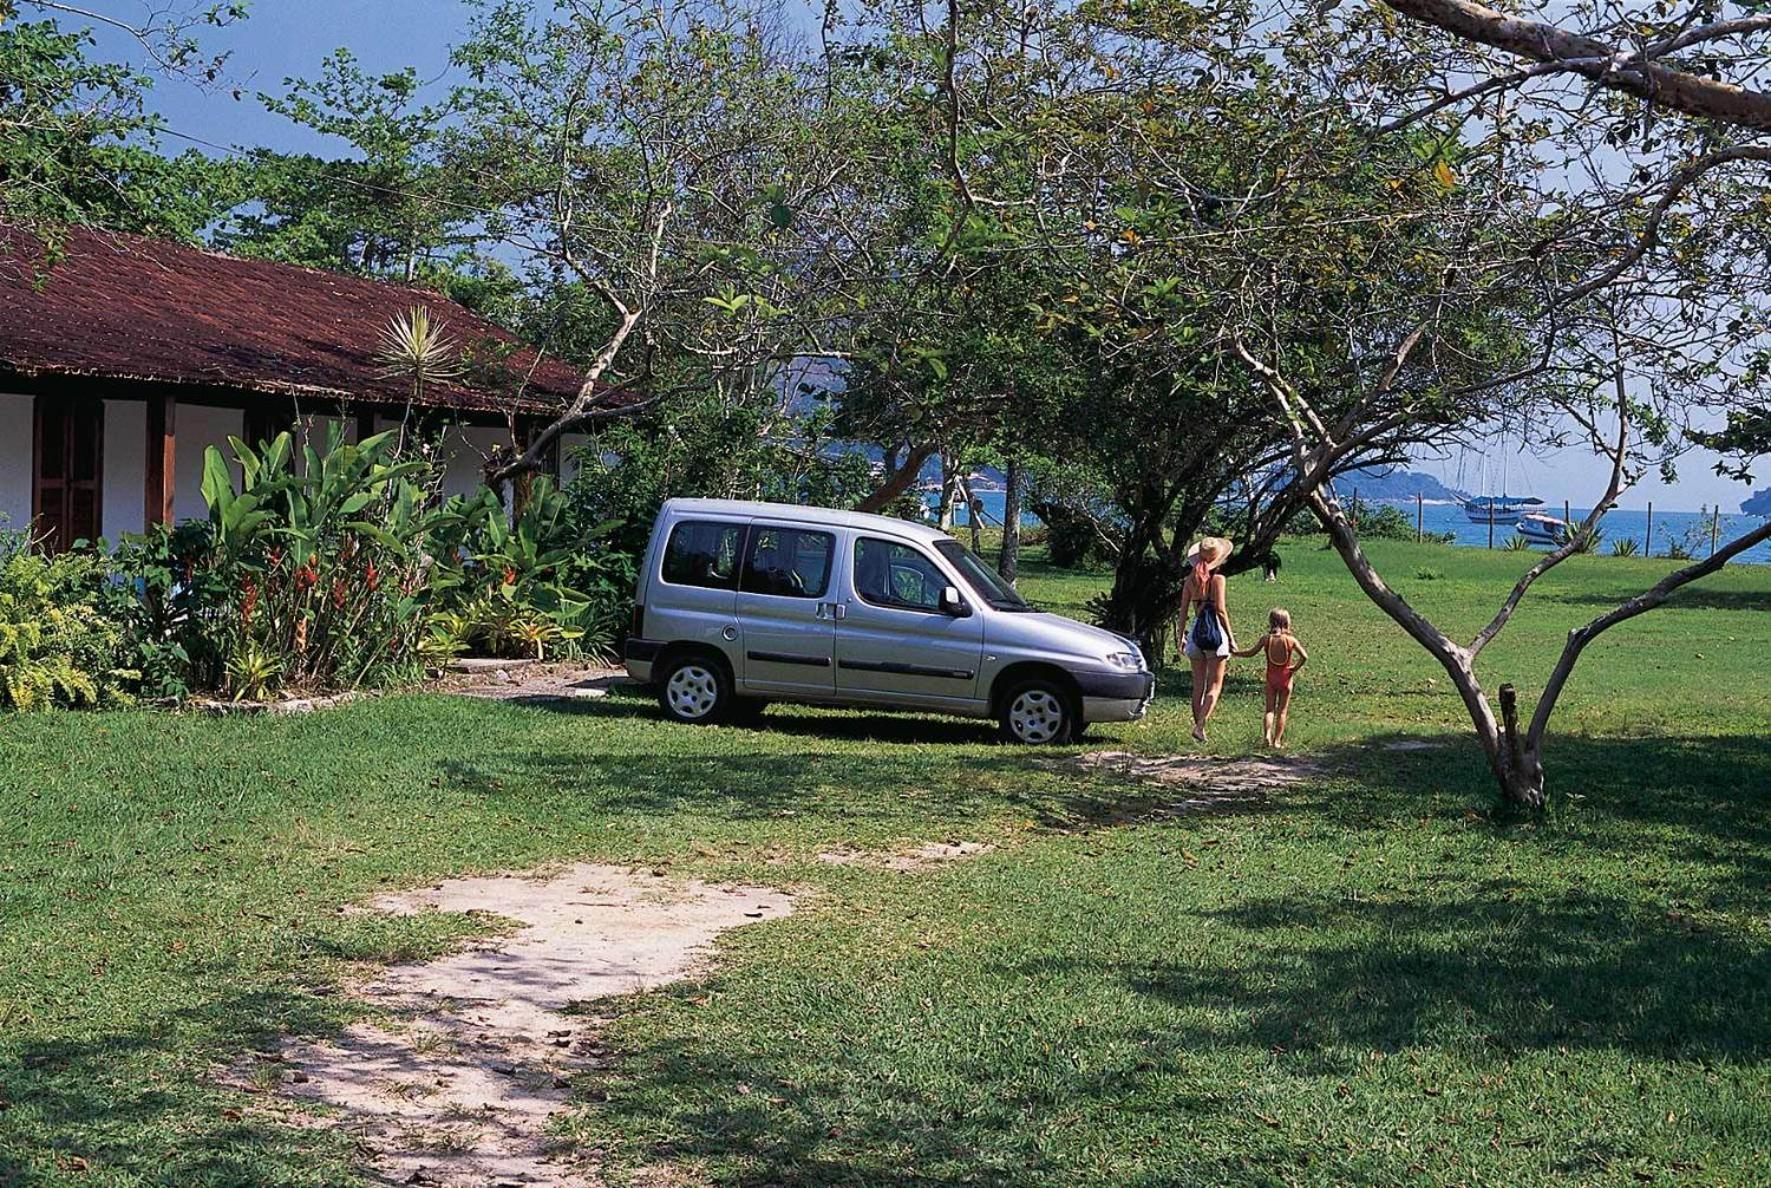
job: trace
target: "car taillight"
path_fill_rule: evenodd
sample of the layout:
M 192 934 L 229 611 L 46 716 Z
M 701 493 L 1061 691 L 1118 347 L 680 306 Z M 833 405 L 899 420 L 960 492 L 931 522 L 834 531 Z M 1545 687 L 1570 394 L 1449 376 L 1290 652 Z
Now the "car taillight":
M 644 617 L 645 609 L 643 604 L 635 603 L 632 609 L 629 631 L 630 638 L 644 638 Z

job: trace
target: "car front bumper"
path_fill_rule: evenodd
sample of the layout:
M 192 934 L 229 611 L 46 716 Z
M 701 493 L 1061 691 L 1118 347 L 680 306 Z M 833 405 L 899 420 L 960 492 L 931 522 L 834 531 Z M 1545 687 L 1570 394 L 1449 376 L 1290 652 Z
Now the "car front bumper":
M 1144 717 L 1155 694 L 1155 678 L 1152 673 L 1075 673 L 1082 696 L 1082 717 L 1085 722 L 1114 722 L 1139 720 Z

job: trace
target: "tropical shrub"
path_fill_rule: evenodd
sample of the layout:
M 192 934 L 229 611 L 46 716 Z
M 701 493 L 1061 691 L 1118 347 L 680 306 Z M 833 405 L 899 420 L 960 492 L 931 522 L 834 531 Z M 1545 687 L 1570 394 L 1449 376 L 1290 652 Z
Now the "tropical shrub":
M 1531 550 L 1531 541 L 1523 535 L 1515 535 L 1508 538 L 1504 543 L 1503 547 L 1505 551 L 1518 552 L 1523 552 Z
M 581 524 L 579 510 L 550 478 L 535 476 L 519 511 L 511 516 L 490 489 L 448 501 L 439 516 L 434 539 L 439 572 L 432 583 L 440 596 L 430 622 L 430 646 L 434 654 L 470 652 L 494 657 L 543 659 L 551 655 L 607 655 L 618 644 L 631 598 L 635 570 L 633 555 L 606 542 L 614 523 Z
M 130 703 L 138 675 L 126 666 L 125 625 L 114 613 L 104 555 L 85 551 L 48 556 L 21 533 L 0 535 L 0 709 L 29 710 L 59 706 L 93 706 Z
M 1639 544 L 1634 538 L 1624 537 L 1612 541 L 1611 552 L 1613 556 L 1622 557 L 1632 557 L 1637 555 L 1640 550 Z
M 323 452 L 309 445 L 299 452 L 286 432 L 258 448 L 229 439 L 240 474 L 238 483 L 219 448 L 205 450 L 202 490 L 210 518 L 131 540 L 118 552 L 117 565 L 134 594 L 129 631 L 145 689 L 160 696 L 210 689 L 256 700 L 284 688 L 351 688 L 417 674 L 430 589 L 425 548 L 436 513 L 431 504 L 426 463 L 393 458 L 390 433 L 348 445 L 334 424 Z

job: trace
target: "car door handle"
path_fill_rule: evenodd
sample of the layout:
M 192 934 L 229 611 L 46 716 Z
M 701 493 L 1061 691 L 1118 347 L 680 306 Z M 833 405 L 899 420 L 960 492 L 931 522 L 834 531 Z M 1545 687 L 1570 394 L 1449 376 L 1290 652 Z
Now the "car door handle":
M 839 602 L 820 602 L 817 607 L 816 614 L 817 619 L 830 619 L 834 621 L 840 621 L 846 617 L 846 605 Z

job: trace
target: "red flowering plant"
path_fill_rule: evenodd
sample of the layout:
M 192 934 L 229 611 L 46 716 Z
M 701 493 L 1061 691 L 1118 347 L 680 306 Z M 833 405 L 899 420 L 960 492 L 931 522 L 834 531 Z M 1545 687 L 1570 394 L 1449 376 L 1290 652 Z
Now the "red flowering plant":
M 152 587 L 161 604 L 152 617 L 173 669 L 161 683 L 166 689 L 264 696 L 283 688 L 335 689 L 387 682 L 417 672 L 427 622 L 429 537 L 440 515 L 431 496 L 435 478 L 427 464 L 394 458 L 391 434 L 347 444 L 338 425 L 328 426 L 323 447 L 297 447 L 287 432 L 257 447 L 232 439 L 230 459 L 213 446 L 205 452 L 202 491 L 210 513 L 208 521 L 161 534 L 166 580 Z M 150 585 L 140 584 L 145 606 Z

